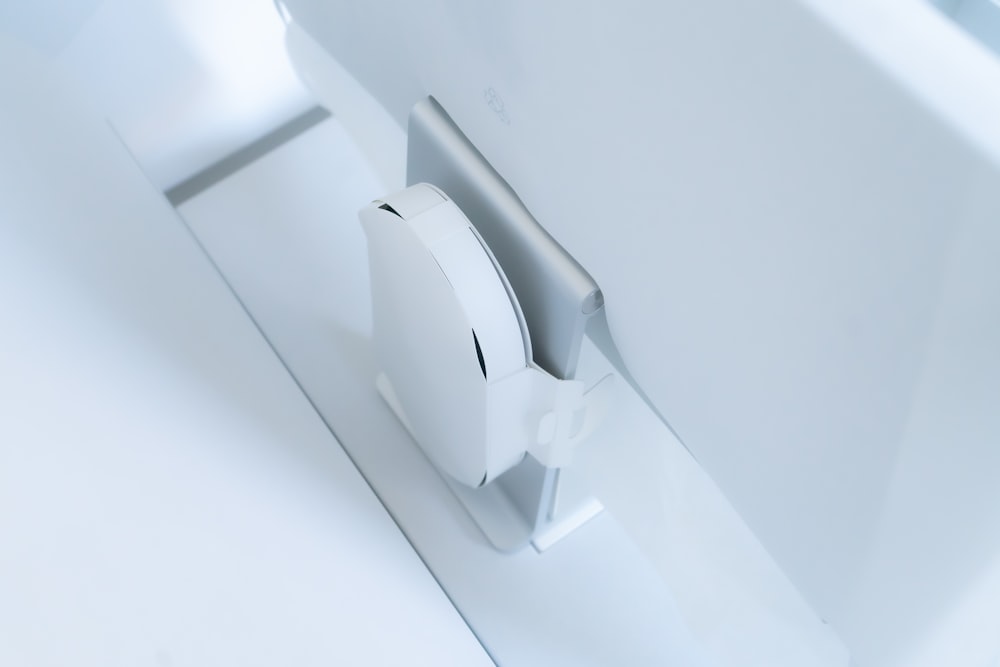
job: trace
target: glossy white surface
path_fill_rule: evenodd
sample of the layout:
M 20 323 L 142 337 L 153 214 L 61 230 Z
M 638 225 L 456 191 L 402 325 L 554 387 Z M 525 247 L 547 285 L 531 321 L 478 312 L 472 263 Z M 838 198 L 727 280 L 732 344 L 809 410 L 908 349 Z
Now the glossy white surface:
M 150 186 L 112 132 L 26 51 L 0 43 L 0 194 L 0 302 L 3 308 L 0 349 L 0 665 L 305 665 L 360 664 L 489 665 L 488 657 L 230 291 L 160 194 Z
M 604 290 L 615 341 L 643 389 L 817 611 L 842 635 L 858 665 L 883 667 L 935 661 L 975 666 L 1000 653 L 1000 597 L 990 582 L 1000 554 L 1000 354 L 1000 239 L 995 222 L 1000 213 L 1000 61 L 930 4 L 908 0 L 747 3 L 631 2 L 570 7 L 519 1 L 475 7 L 455 2 L 287 0 L 293 15 L 402 123 L 412 103 L 433 94 L 548 230 L 591 272 Z M 645 507 L 663 489 L 635 486 L 627 476 L 619 481 Z

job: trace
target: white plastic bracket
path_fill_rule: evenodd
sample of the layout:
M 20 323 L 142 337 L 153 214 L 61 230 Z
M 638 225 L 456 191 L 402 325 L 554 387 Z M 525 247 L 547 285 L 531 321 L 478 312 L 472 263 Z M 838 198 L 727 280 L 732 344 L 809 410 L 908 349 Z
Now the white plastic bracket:
M 602 508 L 565 471 L 574 450 L 598 425 L 610 399 L 611 375 L 601 379 L 588 389 L 581 380 L 556 378 L 533 363 L 530 338 L 517 298 L 498 263 L 464 214 L 441 190 L 421 183 L 368 206 L 359 213 L 368 241 L 372 283 L 375 348 L 383 371 L 376 383 L 380 393 L 495 546 L 503 550 L 514 550 L 531 542 L 540 551 L 597 514 Z

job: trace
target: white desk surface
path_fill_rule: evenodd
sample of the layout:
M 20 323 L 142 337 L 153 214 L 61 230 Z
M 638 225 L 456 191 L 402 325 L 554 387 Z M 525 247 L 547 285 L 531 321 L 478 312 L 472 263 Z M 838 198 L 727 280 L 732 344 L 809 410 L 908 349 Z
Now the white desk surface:
M 529 549 L 511 556 L 493 550 L 375 392 L 376 364 L 370 344 L 370 303 L 365 242 L 355 211 L 383 193 L 339 123 L 329 119 L 178 207 L 247 308 L 498 664 L 515 666 L 704 665 L 779 667 L 841 667 L 848 661 L 839 640 L 808 609 L 692 458 L 634 394 L 616 406 L 615 417 L 598 434 L 605 442 L 581 457 L 582 467 L 615 469 L 615 484 L 602 483 L 600 498 L 610 504 L 621 487 L 642 486 L 645 509 L 629 534 L 611 512 L 602 515 L 540 556 Z M 581 361 L 583 369 L 602 362 L 589 352 Z
M 97 666 L 278 665 L 492 665 L 483 649 L 227 287 L 162 197 L 147 183 L 106 125 L 86 115 L 27 53 L 0 48 L 0 265 L 0 664 Z

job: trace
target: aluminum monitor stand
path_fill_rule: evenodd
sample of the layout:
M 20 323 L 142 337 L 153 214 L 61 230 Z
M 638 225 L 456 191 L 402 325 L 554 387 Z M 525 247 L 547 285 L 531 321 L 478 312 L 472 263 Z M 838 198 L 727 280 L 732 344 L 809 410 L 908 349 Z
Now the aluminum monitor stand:
M 462 209 L 495 255 L 520 302 L 532 342 L 534 362 L 558 378 L 573 379 L 587 322 L 603 308 L 602 292 L 587 272 L 540 226 L 507 183 L 497 173 L 432 97 L 417 103 L 410 113 L 408 126 L 407 185 L 425 182 L 439 187 Z M 577 482 L 571 470 L 545 468 L 529 456 L 490 485 L 475 490 L 444 478 L 496 548 L 510 552 L 531 543 L 540 552 L 597 514 L 604 508 Z

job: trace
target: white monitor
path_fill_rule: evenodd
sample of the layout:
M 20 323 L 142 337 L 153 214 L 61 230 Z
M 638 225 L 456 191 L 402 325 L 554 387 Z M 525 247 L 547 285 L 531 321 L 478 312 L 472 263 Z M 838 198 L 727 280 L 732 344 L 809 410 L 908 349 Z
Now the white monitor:
M 821 617 L 836 627 L 859 666 L 929 664 L 998 651 L 995 627 L 1000 615 L 1000 256 L 1000 62 L 932 5 L 918 0 L 747 2 L 504 3 L 285 0 L 282 11 L 344 70 L 327 103 L 355 128 L 390 186 L 401 185 L 402 135 L 410 108 L 432 94 L 543 225 L 591 274 L 603 290 L 612 337 L 635 380 Z

